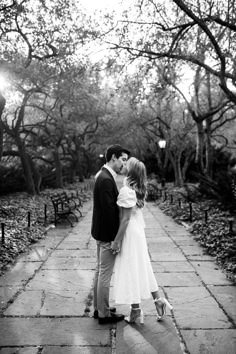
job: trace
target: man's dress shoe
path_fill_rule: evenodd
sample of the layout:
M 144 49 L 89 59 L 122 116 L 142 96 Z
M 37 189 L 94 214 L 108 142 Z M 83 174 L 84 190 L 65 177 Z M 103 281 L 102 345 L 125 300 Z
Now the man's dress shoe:
M 99 315 L 98 317 L 98 310 L 94 310 L 94 314 L 93 315 L 94 319 L 98 319 Z M 115 307 L 111 307 L 110 310 L 111 314 L 116 312 L 116 308 Z
M 123 320 L 125 316 L 121 314 L 119 314 L 111 313 L 111 316 L 109 317 L 98 317 L 98 323 L 102 325 L 103 324 L 109 324 L 116 323 Z

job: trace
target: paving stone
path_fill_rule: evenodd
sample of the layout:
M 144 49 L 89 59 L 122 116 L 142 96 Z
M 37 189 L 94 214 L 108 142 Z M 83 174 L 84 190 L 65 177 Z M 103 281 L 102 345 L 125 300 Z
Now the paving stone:
M 201 287 L 174 287 L 172 288 L 168 288 L 168 297 L 170 301 L 174 308 L 173 313 L 178 327 L 182 329 L 204 329 L 229 328 L 232 326 L 227 317 L 219 306 L 215 300 L 205 288 Z
M 60 270 L 65 269 L 63 270 L 76 269 L 87 269 L 94 270 L 96 267 L 96 261 L 95 259 L 86 257 L 82 258 L 67 258 L 51 257 L 43 264 L 42 269 L 56 269 Z
M 68 243 L 73 243 L 75 245 L 80 247 L 81 248 L 86 248 L 86 246 L 88 243 L 90 239 L 90 235 L 80 235 L 78 238 L 78 235 L 73 235 L 71 234 L 60 243 L 60 246 L 65 244 Z M 80 231 L 81 233 L 81 230 Z
M 148 238 L 148 245 L 149 249 L 154 250 L 160 250 L 162 251 L 170 249 L 173 251 L 177 249 L 177 247 L 174 243 L 173 241 L 166 237 L 157 237 L 155 240 L 151 239 L 149 240 Z
M 6 308 L 5 307 L 6 305 L 14 296 L 21 288 L 20 286 L 0 286 L 0 309 Z
M 197 245 L 181 245 L 180 247 L 183 252 L 186 256 L 192 256 L 192 255 L 196 256 L 200 256 L 204 255 L 205 251 Z
M 181 251 L 175 246 L 173 244 L 169 243 L 158 243 L 158 241 L 155 243 L 148 243 L 148 247 L 150 254 L 157 253 L 161 255 L 164 253 L 169 253 L 173 255 L 176 253 L 178 255 L 182 255 Z
M 109 325 L 99 326 L 93 318 L 81 318 L 0 318 L 0 347 L 7 346 L 42 346 L 46 345 L 63 346 L 69 345 L 80 346 L 110 346 L 110 340 Z
M 168 286 L 175 287 L 192 287 L 197 286 L 195 287 L 201 286 L 201 280 L 195 273 L 191 272 L 186 272 L 182 273 L 178 272 L 172 272 L 170 273 L 155 273 L 158 285 L 163 286 L 170 287 Z
M 232 283 L 227 279 L 225 275 L 222 271 L 216 264 L 215 262 L 206 262 L 208 261 L 203 262 L 199 261 L 197 262 L 191 261 L 191 263 L 195 269 L 197 273 L 198 273 L 205 284 L 216 285 L 231 285 Z
M 27 286 L 27 289 L 36 290 L 44 289 L 48 291 L 79 290 L 90 290 L 94 275 L 94 271 L 87 270 L 83 270 L 77 269 L 79 270 L 43 270 L 34 277 Z
M 11 316 L 35 316 L 39 314 L 42 305 L 42 301 L 44 294 L 43 290 L 38 290 L 40 291 L 24 291 L 20 293 L 12 304 L 10 304 L 8 308 L 4 311 L 4 315 L 6 316 L 10 315 Z
M 188 330 L 190 331 L 181 330 L 181 333 L 187 346 L 189 353 L 194 354 L 236 354 L 236 329 L 230 329 L 223 330 L 219 329 L 205 330 L 198 329 L 200 330 Z
M 209 289 L 223 308 L 229 317 L 233 320 L 235 325 L 236 325 L 236 307 L 235 303 L 236 297 L 236 287 L 232 285 L 233 286 L 209 286 Z
M 40 316 L 38 315 L 47 316 L 83 316 L 86 307 L 88 295 L 87 291 L 57 291 L 46 292 L 42 290 L 37 291 L 25 291 L 20 294 L 14 302 L 7 309 L 4 313 L 5 316 Z
M 97 254 L 97 247 L 96 243 L 90 243 L 88 249 L 91 250 L 95 250 L 95 253 L 92 254 Z
M 185 236 L 181 237 L 181 236 L 174 240 L 175 243 L 182 248 L 183 244 L 185 246 L 196 246 L 200 249 L 201 248 L 198 243 L 199 242 L 195 241 L 189 234 L 189 236 Z
M 111 347 L 107 347 L 89 346 L 65 346 L 61 347 L 57 346 L 48 346 L 43 349 L 42 354 L 111 354 Z
M 169 235 L 174 236 L 188 236 L 189 234 L 189 232 L 182 226 L 181 226 L 174 222 L 173 221 L 172 219 L 168 219 L 166 220 L 161 220 L 161 224 L 165 231 L 168 232 Z
M 75 241 L 71 240 L 72 241 L 67 240 L 62 242 L 58 245 L 57 250 L 80 250 L 85 248 L 85 244 L 86 243 L 82 242 L 80 244 Z
M 195 272 L 195 270 L 192 265 L 187 262 L 181 261 L 177 262 L 175 261 L 169 262 L 170 261 L 163 262 L 165 261 L 161 262 L 152 262 L 152 267 L 154 272 L 157 273 L 163 273 L 168 272 L 166 273 L 177 272 L 183 273 L 186 272 Z
M 57 226 L 55 229 L 54 227 L 47 231 L 47 236 L 50 238 L 54 237 L 63 239 L 64 238 L 68 235 L 71 229 L 69 226 L 63 225 L 57 225 Z
M 37 243 L 37 246 L 32 247 L 32 250 L 38 247 L 43 247 L 48 249 L 52 249 L 56 247 L 61 241 L 62 240 L 54 235 L 47 235 L 47 237 L 41 240 Z M 65 238 L 65 233 L 64 236 Z
M 43 289 L 38 291 L 23 291 L 17 298 L 13 303 L 8 306 L 7 310 L 3 311 L 5 316 L 40 316 L 38 315 L 47 316 L 83 316 L 85 308 L 87 303 L 88 293 L 87 291 L 57 291 L 45 292 Z
M 46 293 L 42 309 L 40 311 L 40 315 L 44 316 L 83 316 L 86 305 L 88 293 L 87 291 L 78 291 L 76 292 L 68 291 L 57 293 Z
M 96 253 L 94 249 L 94 251 L 91 251 L 91 249 L 75 250 L 62 250 L 64 249 L 57 250 L 57 249 L 53 251 L 52 255 L 53 257 L 66 258 L 73 258 L 90 257 L 96 257 Z
M 161 245 L 161 241 L 164 240 L 165 242 L 173 245 L 173 244 L 172 240 L 171 240 L 165 236 L 153 235 L 148 236 L 146 233 L 146 239 L 148 243 L 154 243 L 158 241 L 156 240 L 159 240 Z
M 165 228 L 165 229 L 170 237 L 171 237 L 172 240 L 176 240 L 176 242 L 178 242 L 178 238 L 182 238 L 181 239 L 184 237 L 190 237 L 189 232 L 184 230 L 185 229 L 181 230 L 175 230 L 173 226 L 173 229 L 169 229 L 171 230 Z
M 88 225 L 83 219 L 83 221 L 82 223 L 78 223 L 71 231 L 67 237 L 66 239 L 71 240 L 73 240 L 79 242 L 81 241 L 86 242 L 91 236 L 91 232 L 90 227 L 92 226 L 88 226 Z
M 150 227 L 151 228 L 145 228 L 145 234 L 147 238 L 153 238 L 155 239 L 163 237 L 168 240 L 166 233 L 166 232 L 161 229 Z
M 28 263 L 21 262 L 17 262 L 12 268 L 0 277 L 0 286 L 15 286 L 23 284 L 25 282 L 34 275 L 35 271 L 40 267 L 41 263 L 28 262 Z
M 169 353 L 182 354 L 178 336 L 172 322 L 168 319 L 164 322 L 157 322 L 153 316 L 149 316 L 145 318 L 145 324 L 141 325 L 137 323 L 132 325 L 126 324 L 124 322 L 118 323 L 117 328 L 116 351 L 117 354 L 145 354 L 143 353 L 152 354 L 165 354 Z
M 159 207 L 153 206 L 151 209 L 149 204 L 148 203 L 147 207 L 152 214 L 152 215 L 157 221 L 161 220 L 161 223 L 160 221 L 161 226 L 168 224 L 170 225 L 168 226 L 174 227 L 176 225 L 178 228 L 178 224 L 174 222 L 172 218 L 171 217 L 167 215 L 162 213 L 161 210 L 156 209 Z
M 144 215 L 146 229 L 154 230 L 158 230 L 163 231 L 162 225 L 159 223 L 157 221 L 156 217 L 151 214 L 150 213 L 148 209 L 144 208 L 143 217 Z
M 25 347 L 21 348 L 17 347 L 12 347 L 14 348 L 0 348 L 0 354 L 38 354 L 39 347 Z
M 186 261 L 186 257 L 183 255 L 179 249 L 175 249 L 172 251 L 165 250 L 153 251 L 151 249 L 151 254 L 150 256 L 151 260 L 156 262 L 157 261 Z
M 27 253 L 26 252 L 25 256 L 21 257 L 21 262 L 42 262 L 46 260 L 51 252 L 51 250 L 50 248 L 42 247 L 39 246 L 34 248 Z
M 204 254 L 202 255 L 188 255 L 187 258 L 189 261 L 201 261 L 203 262 L 208 261 L 215 262 L 215 258 L 209 255 Z
M 77 247 L 78 249 L 82 249 L 87 248 L 87 244 L 89 241 L 86 237 L 86 240 L 80 239 L 78 241 L 78 236 L 75 237 L 67 237 L 62 243 L 61 242 L 59 246 L 60 248 L 61 244 L 66 244 L 68 241 L 68 244 L 71 243 Z

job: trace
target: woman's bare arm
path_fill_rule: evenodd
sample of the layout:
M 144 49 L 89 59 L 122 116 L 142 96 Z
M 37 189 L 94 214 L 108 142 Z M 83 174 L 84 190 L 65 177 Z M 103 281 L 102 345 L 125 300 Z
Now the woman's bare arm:
M 116 236 L 111 246 L 112 250 L 116 252 L 119 251 L 121 242 L 122 242 L 126 230 L 130 220 L 132 208 L 126 208 L 120 207 L 119 210 L 120 223 L 118 231 Z

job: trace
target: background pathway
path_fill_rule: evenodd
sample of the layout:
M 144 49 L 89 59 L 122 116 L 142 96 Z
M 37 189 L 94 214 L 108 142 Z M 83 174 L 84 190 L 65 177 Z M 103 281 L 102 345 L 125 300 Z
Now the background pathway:
M 173 354 L 189 353 L 194 354 L 236 354 L 236 289 L 216 265 L 213 258 L 204 254 L 202 250 L 187 231 L 162 213 L 156 205 L 148 202 L 144 212 L 147 239 L 152 263 L 158 283 L 164 294 L 175 308 L 163 322 L 156 322 L 155 308 L 151 299 L 143 302 L 145 317 L 145 325 L 129 325 L 124 322 L 111 326 L 101 326 L 92 317 L 92 285 L 95 266 L 95 243 L 90 234 L 92 203 L 86 202 L 83 209 L 84 216 L 74 228 L 63 226 L 50 230 L 45 239 L 40 241 L 31 251 L 20 258 L 13 268 L 0 278 L 0 298 L 1 304 L 0 327 L 0 354 L 11 354 L 15 353 L 26 354 L 89 354 L 133 354 Z M 128 313 L 128 306 L 117 306 L 119 312 Z

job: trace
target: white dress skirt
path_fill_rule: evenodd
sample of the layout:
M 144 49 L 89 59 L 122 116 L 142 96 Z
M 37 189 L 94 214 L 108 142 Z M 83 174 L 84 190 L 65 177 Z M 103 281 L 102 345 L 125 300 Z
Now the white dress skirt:
M 120 207 L 128 208 L 132 207 L 131 217 L 122 242 L 121 251 L 117 254 L 114 267 L 112 297 L 117 304 L 133 304 L 140 303 L 142 299 L 147 299 L 151 297 L 151 292 L 158 291 L 158 286 L 152 268 L 148 251 L 144 228 L 145 226 L 143 218 L 142 209 L 138 208 L 136 205 L 137 200 L 135 191 L 126 185 L 121 188 L 118 198 L 117 203 Z

